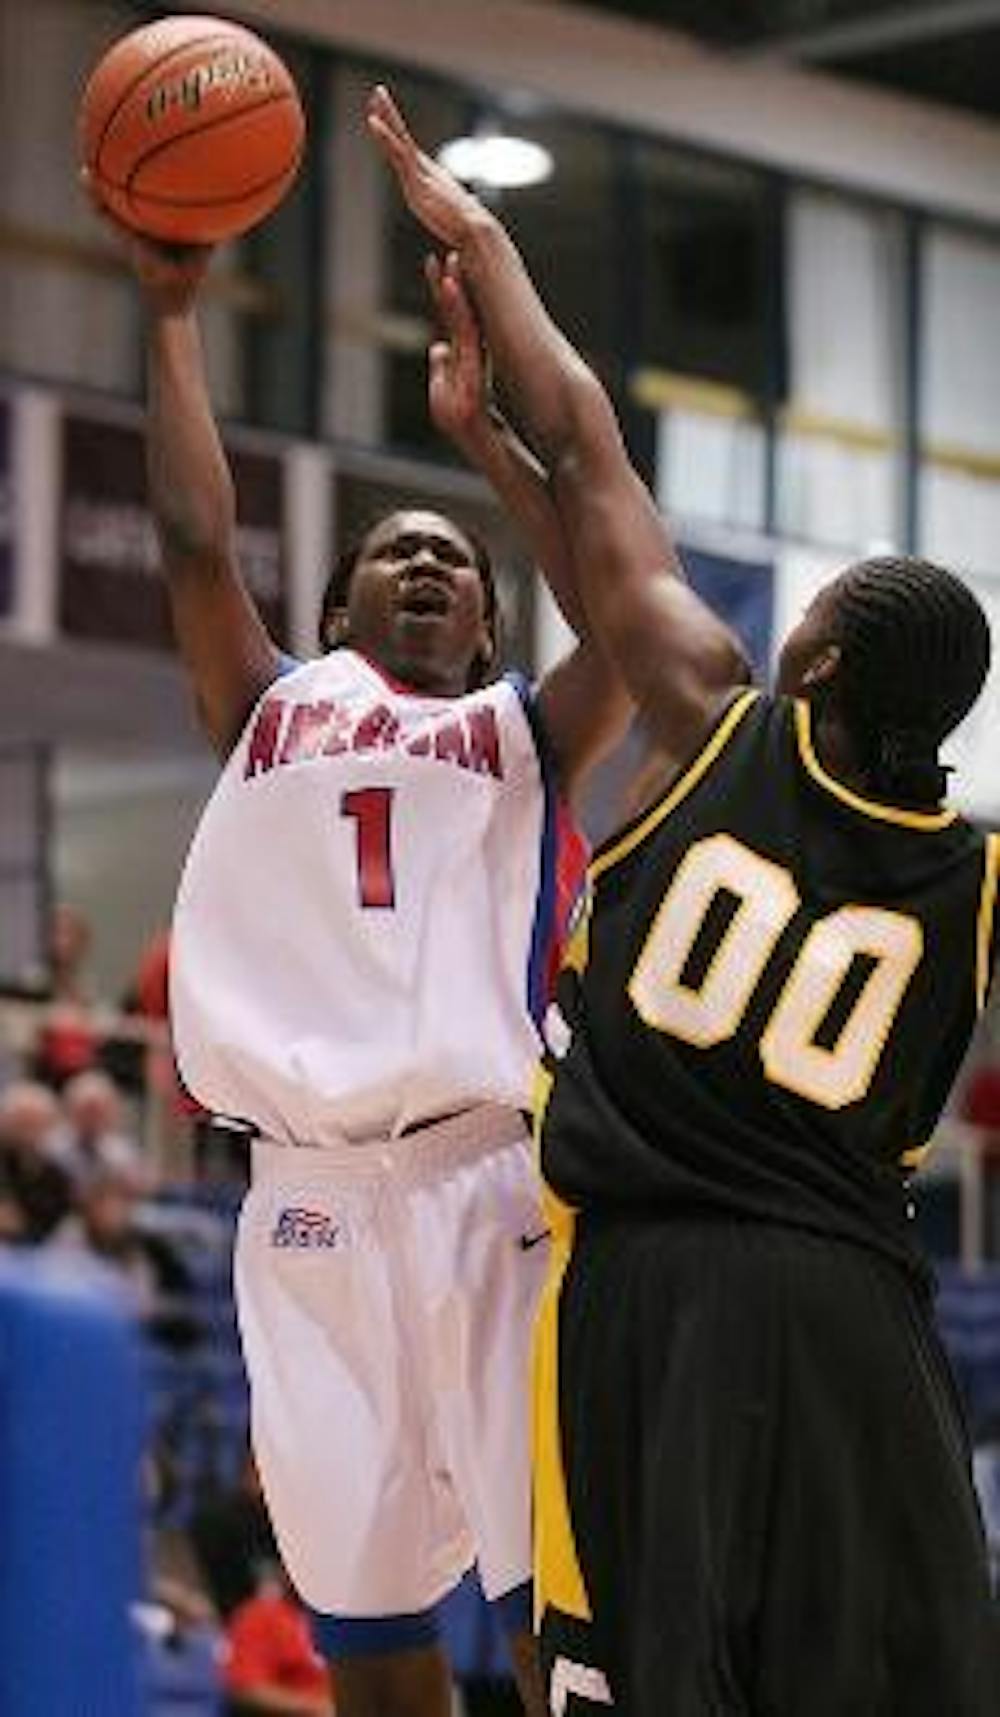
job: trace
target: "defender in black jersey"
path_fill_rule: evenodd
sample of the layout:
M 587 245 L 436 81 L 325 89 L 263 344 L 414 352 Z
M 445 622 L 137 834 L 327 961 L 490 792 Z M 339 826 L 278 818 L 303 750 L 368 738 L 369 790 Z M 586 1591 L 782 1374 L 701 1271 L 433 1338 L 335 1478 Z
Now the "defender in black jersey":
M 994 973 L 998 847 L 947 809 L 937 747 L 975 701 L 989 666 L 988 624 L 969 590 L 945 570 L 908 558 L 860 562 L 829 584 L 785 646 L 774 698 L 752 692 L 739 644 L 688 587 L 650 497 L 629 464 L 606 393 L 549 320 L 504 229 L 415 145 L 389 97 L 376 96 L 373 125 L 415 213 L 458 257 L 501 382 L 549 469 L 591 625 L 630 686 L 659 760 L 659 779 L 639 817 L 597 854 L 550 1023 L 538 1128 L 555 1240 L 536 1352 L 536 1580 L 553 1717 L 605 1706 L 639 1717 L 986 1717 L 1000 1709 L 1000 1653 L 962 1418 L 932 1320 L 928 1278 L 913 1240 L 910 1183 Z

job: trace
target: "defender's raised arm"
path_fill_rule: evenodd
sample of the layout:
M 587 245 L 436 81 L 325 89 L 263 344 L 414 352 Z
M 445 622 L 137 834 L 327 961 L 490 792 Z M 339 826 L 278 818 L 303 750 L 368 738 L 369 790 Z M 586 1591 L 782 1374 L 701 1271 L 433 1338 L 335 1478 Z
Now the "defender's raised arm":
M 381 86 L 373 92 L 368 109 L 368 129 L 395 172 L 408 206 L 433 237 L 456 255 L 475 304 L 496 372 L 524 433 L 550 471 L 555 499 L 566 529 L 581 594 L 590 622 L 656 735 L 675 753 L 695 746 L 748 671 L 739 642 L 685 584 L 673 545 L 646 487 L 630 464 L 611 402 L 596 376 L 549 317 L 508 234 L 492 214 L 416 144 L 389 93 Z

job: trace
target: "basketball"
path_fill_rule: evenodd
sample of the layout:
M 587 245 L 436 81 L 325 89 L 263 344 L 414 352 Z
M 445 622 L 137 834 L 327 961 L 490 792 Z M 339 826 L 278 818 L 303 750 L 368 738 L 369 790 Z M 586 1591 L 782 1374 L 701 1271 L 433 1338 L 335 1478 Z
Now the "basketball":
M 209 244 L 233 238 L 259 223 L 281 200 L 295 179 L 303 148 L 305 121 L 295 82 L 277 54 L 253 32 L 219 18 L 185 15 L 164 18 L 121 39 L 99 60 L 86 85 L 79 111 L 79 152 L 102 201 L 123 224 L 147 236 L 168 242 Z

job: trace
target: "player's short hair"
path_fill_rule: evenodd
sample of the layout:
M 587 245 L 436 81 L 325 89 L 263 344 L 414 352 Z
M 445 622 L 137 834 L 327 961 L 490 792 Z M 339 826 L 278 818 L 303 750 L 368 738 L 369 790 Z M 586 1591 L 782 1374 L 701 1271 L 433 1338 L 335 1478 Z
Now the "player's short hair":
M 938 565 L 914 556 L 868 558 L 849 567 L 834 584 L 834 634 L 842 653 L 834 690 L 838 712 L 873 790 L 886 798 L 918 803 L 938 803 L 946 791 L 947 771 L 937 757 L 939 746 L 975 703 L 989 672 L 991 649 L 989 623 L 980 602 L 960 578 Z
M 449 520 L 469 544 L 482 586 L 486 623 L 493 645 L 491 659 L 487 661 L 477 656 L 471 667 L 468 690 L 474 690 L 486 683 L 498 671 L 502 648 L 502 619 L 491 557 L 485 541 L 474 531 L 457 521 Z M 324 653 L 338 646 L 339 641 L 330 641 L 329 626 L 333 615 L 347 607 L 351 580 L 368 540 L 375 528 L 399 509 L 393 509 L 391 514 L 380 514 L 370 520 L 348 543 L 337 557 L 322 596 L 318 627 L 318 643 Z

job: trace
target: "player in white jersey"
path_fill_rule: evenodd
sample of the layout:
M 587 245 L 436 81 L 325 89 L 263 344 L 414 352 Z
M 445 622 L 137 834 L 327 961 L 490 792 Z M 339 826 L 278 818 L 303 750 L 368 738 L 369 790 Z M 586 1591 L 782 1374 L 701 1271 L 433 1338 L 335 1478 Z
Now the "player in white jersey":
M 149 311 L 148 475 L 178 639 L 208 732 L 226 763 L 189 853 L 176 912 L 172 976 L 173 1014 L 182 1073 L 203 1105 L 254 1125 L 253 1173 L 237 1239 L 236 1276 L 241 1330 L 251 1383 L 253 1442 L 281 1549 L 298 1591 L 329 1620 L 322 1636 L 334 1663 L 340 1717 L 445 1717 L 450 1681 L 432 1630 L 431 1608 L 473 1561 L 509 1623 L 521 1692 L 530 1711 L 543 1710 L 530 1636 L 527 1350 L 547 1244 L 525 1129 L 555 907 L 560 801 L 624 728 L 629 706 L 600 652 L 585 639 L 534 690 L 512 677 L 491 681 L 497 644 L 494 586 L 482 550 L 453 522 L 427 511 L 403 510 L 378 522 L 332 578 L 323 613 L 323 658 L 290 665 L 267 635 L 235 565 L 233 487 L 213 420 L 199 347 L 194 301 L 207 259 L 123 236 Z M 431 349 L 430 411 L 487 475 L 528 538 L 571 623 L 578 619 L 570 559 L 542 472 L 486 403 L 478 332 L 456 275 L 431 270 L 431 284 L 449 338 Z

